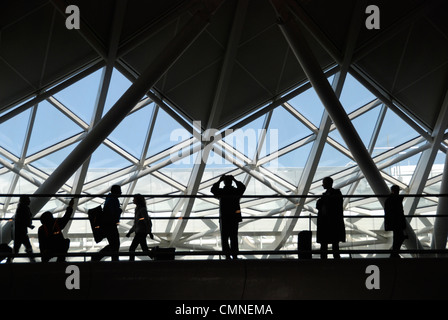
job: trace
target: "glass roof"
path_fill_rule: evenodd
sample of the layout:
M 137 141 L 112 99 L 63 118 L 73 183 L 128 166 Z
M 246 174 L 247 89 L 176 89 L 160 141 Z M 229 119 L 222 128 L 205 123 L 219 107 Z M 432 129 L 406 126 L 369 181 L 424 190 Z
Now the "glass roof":
M 302 230 L 316 230 L 315 198 L 292 198 L 285 199 L 280 196 L 296 194 L 306 182 L 310 186 L 307 196 L 322 194 L 321 179 L 326 176 L 332 176 L 344 195 L 360 195 L 346 199 L 345 206 L 347 238 L 346 247 L 388 249 L 392 240 L 383 230 L 382 208 L 377 199 L 361 197 L 373 193 L 337 129 L 332 125 L 329 135 L 324 135 L 325 145 L 321 153 L 313 154 L 312 148 L 317 139 L 325 109 L 312 88 L 233 131 L 214 143 L 204 166 L 200 166 L 201 144 L 192 132 L 177 122 L 165 109 L 147 98 L 143 99 L 91 156 L 89 160 L 59 191 L 60 197 L 52 198 L 41 211 L 48 210 L 61 215 L 68 201 L 66 195 L 75 193 L 86 196 L 80 198 L 68 235 L 72 240 L 70 250 L 74 252 L 92 252 L 102 248 L 105 243 L 94 243 L 86 214 L 88 209 L 103 203 L 104 198 L 87 196 L 107 194 L 112 184 L 120 184 L 125 195 L 140 193 L 146 195 L 149 213 L 153 220 L 155 240 L 148 239 L 150 246 L 173 246 L 181 250 L 221 250 L 218 219 L 218 201 L 211 197 L 210 187 L 224 173 L 232 174 L 247 186 L 246 195 L 254 196 L 241 199 L 244 220 L 239 228 L 240 250 L 294 250 L 297 246 L 297 233 Z M 15 212 L 19 194 L 33 194 L 37 189 L 82 139 L 93 123 L 98 91 L 102 83 L 102 70 L 98 70 L 35 106 L 0 124 L 0 212 L 3 227 Z M 428 142 L 352 77 L 348 75 L 339 99 L 388 185 L 399 183 L 405 193 L 412 189 L 412 178 L 418 167 L 421 154 Z M 433 218 L 418 218 L 422 214 L 435 214 L 438 198 L 426 197 L 419 202 L 413 214 L 412 224 L 423 246 L 427 247 L 431 244 Z M 119 72 L 114 70 L 103 112 L 103 115 L 132 83 Z M 434 162 L 421 164 L 431 168 L 429 177 L 424 186 L 425 192 L 438 193 L 445 156 L 440 151 Z M 121 197 L 124 212 L 120 226 L 121 250 L 126 251 L 131 241 L 123 236 L 132 225 L 134 205 L 129 197 Z M 316 173 L 309 175 L 303 169 L 312 162 L 318 163 Z M 192 199 L 178 196 L 189 194 L 196 184 L 193 206 L 186 205 Z M 29 233 L 38 253 L 37 231 L 37 227 Z M 176 235 L 176 225 L 186 223 L 182 235 Z M 33 223 L 37 226 L 41 223 L 36 219 Z

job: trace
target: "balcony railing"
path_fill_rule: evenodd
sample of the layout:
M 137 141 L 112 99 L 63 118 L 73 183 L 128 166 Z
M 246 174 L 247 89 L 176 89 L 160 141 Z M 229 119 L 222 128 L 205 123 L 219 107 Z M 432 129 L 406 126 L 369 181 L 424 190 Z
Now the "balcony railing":
M 288 220 L 297 222 L 295 231 L 291 235 L 292 239 L 287 247 L 279 250 L 263 249 L 251 250 L 241 249 L 238 253 L 239 257 L 249 258 L 257 256 L 284 259 L 302 259 L 306 254 L 314 259 L 319 258 L 322 253 L 327 253 L 329 258 L 334 254 L 332 250 L 322 251 L 315 245 L 309 252 L 297 249 L 297 232 L 307 230 L 312 231 L 314 236 L 316 229 L 315 222 L 317 215 L 308 211 L 299 215 L 268 215 L 264 214 L 256 215 L 245 215 L 243 210 L 243 220 L 238 234 L 244 236 L 251 235 L 262 236 L 264 232 L 261 225 L 260 230 L 256 230 L 258 222 L 262 222 Z M 378 212 L 382 210 L 377 210 L 373 215 L 363 214 L 345 214 L 346 231 L 349 236 L 346 242 L 340 244 L 339 252 L 343 258 L 382 257 L 387 257 L 392 253 L 391 249 L 385 248 L 387 242 L 376 245 L 374 240 L 360 240 L 362 234 L 367 238 L 371 232 L 371 237 L 377 236 L 391 239 L 391 232 L 387 233 L 383 228 L 384 215 Z M 222 258 L 225 254 L 220 250 L 203 249 L 198 247 L 193 250 L 179 248 L 174 252 L 166 253 L 160 250 L 152 259 L 187 259 Z M 444 215 L 428 214 L 419 214 L 406 217 L 417 236 L 428 235 L 432 234 L 435 218 L 448 218 L 448 214 Z M 153 222 L 153 234 L 166 236 L 166 232 L 158 231 L 157 224 L 162 221 L 179 220 L 210 220 L 218 222 L 218 215 L 208 216 L 158 216 L 156 212 L 150 215 Z M 437 257 L 448 256 L 448 250 L 444 249 L 434 250 L 427 245 L 422 249 L 409 249 L 405 246 L 397 252 L 403 256 L 415 258 L 422 257 Z M 23 195 L 34 197 L 59 198 L 66 203 L 71 198 L 85 199 L 106 198 L 105 194 L 95 195 L 58 194 L 54 195 L 11 194 L 0 194 L 0 198 L 9 197 L 17 198 Z M 298 203 L 307 199 L 318 198 L 322 195 L 243 195 L 241 200 L 266 198 L 279 199 L 288 199 L 292 202 Z M 81 261 L 89 261 L 98 252 L 72 251 L 64 255 L 69 259 L 77 259 Z M 161 198 L 216 198 L 211 195 L 149 195 L 142 194 L 146 199 Z M 42 257 L 38 251 L 32 254 L 22 253 L 13 254 L 6 252 L 1 256 L 5 259 L 10 257 L 17 258 Z M 406 194 L 403 198 L 420 197 L 435 198 L 448 197 L 448 194 Z M 364 199 L 371 198 L 385 198 L 389 195 L 343 195 L 344 198 Z M 131 255 L 124 245 L 117 254 L 122 260 Z M 87 229 L 85 234 L 75 236 L 75 238 L 93 238 L 91 230 Z M 3 227 L 9 222 L 13 222 L 14 216 L 0 218 Z M 147 252 L 136 251 L 131 254 L 137 257 L 149 257 Z M 88 215 L 84 217 L 72 217 L 71 221 L 84 220 L 88 223 Z M 164 246 L 154 241 L 149 241 L 149 247 Z M 129 214 L 121 218 L 122 221 L 135 219 Z M 39 218 L 34 217 L 36 229 L 40 225 Z M 251 229 L 245 229 L 244 225 L 249 222 L 253 225 Z M 132 197 L 135 195 L 121 195 L 120 198 Z M 295 244 L 296 248 L 291 249 L 291 243 Z M 97 247 L 98 251 L 103 244 L 99 243 Z M 30 234 L 30 238 L 35 238 L 36 234 Z M 355 233 L 359 237 L 354 241 Z M 72 237 L 69 232 L 67 238 Z M 13 241 L 8 244 L 12 247 Z M 393 246 L 390 240 L 389 247 Z M 124 237 L 123 232 L 119 236 Z M 127 240 L 122 238 L 122 242 Z

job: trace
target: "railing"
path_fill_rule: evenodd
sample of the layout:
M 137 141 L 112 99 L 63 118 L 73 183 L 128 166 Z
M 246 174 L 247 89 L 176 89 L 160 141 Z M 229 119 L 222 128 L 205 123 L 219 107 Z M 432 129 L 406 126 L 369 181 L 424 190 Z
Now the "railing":
M 408 254 L 413 256 L 413 258 L 442 258 L 440 257 L 448 258 L 448 249 L 442 249 L 414 250 L 402 249 L 397 251 L 391 250 L 368 250 L 349 249 L 347 250 L 339 250 L 338 253 L 347 256 L 340 259 L 353 259 L 352 255 L 356 254 L 385 255 L 381 258 L 388 258 L 391 253 Z M 226 254 L 222 251 L 214 250 L 212 251 L 188 251 L 160 252 L 153 254 L 151 259 L 160 260 L 176 260 L 172 257 L 205 256 L 218 256 L 220 261 Z M 284 259 L 284 255 L 293 256 L 298 256 L 299 250 L 240 250 L 238 254 L 240 260 L 242 256 L 266 255 L 273 256 L 283 256 L 278 259 Z M 98 256 L 98 252 L 67 252 L 69 253 L 58 255 L 52 255 L 55 261 L 58 257 L 71 258 L 81 258 L 74 260 L 78 262 L 90 262 L 92 257 Z M 125 251 L 108 252 L 106 257 L 113 255 L 128 258 L 132 255 L 138 257 L 148 257 L 149 253 L 140 251 L 133 252 Z M 27 259 L 31 257 L 36 258 L 40 258 L 43 256 L 39 253 L 26 253 L 10 254 L 6 253 L 0 255 L 6 262 L 8 258 L 20 258 Z M 308 253 L 319 258 L 321 254 L 328 254 L 329 259 L 334 252 L 331 250 L 325 251 L 319 250 L 313 250 L 309 251 L 302 251 L 299 253 L 304 254 Z M 297 258 L 300 260 L 308 260 L 313 258 Z M 128 261 L 128 259 L 120 259 L 120 261 Z M 374 259 L 379 259 L 374 257 L 370 257 Z M 287 259 L 295 259 L 291 257 Z
M 356 255 L 363 255 L 371 256 L 376 255 L 377 257 L 388 256 L 393 252 L 388 249 L 357 249 L 353 247 L 362 246 L 357 243 L 342 243 L 338 252 L 345 257 L 352 258 Z M 194 257 L 223 257 L 224 253 L 218 250 L 179 250 L 170 253 L 158 252 L 158 259 L 172 259 L 173 256 L 183 258 Z M 298 250 L 240 250 L 237 255 L 246 257 L 255 256 L 268 256 L 284 258 L 300 258 Z M 253 216 L 243 216 L 243 221 L 254 220 L 289 220 L 293 219 L 298 220 L 307 220 L 308 228 L 303 230 L 317 231 L 312 226 L 312 220 L 317 218 L 316 215 L 307 214 L 296 216 L 268 215 Z M 441 257 L 448 254 L 448 250 L 435 250 L 430 248 L 422 250 L 415 250 L 407 249 L 399 250 L 398 253 L 409 255 L 413 257 L 432 257 L 436 256 Z M 34 197 L 59 198 L 69 199 L 70 198 L 104 198 L 108 195 L 81 195 L 71 194 L 43 195 L 21 194 L 0 194 L 0 198 L 5 197 L 19 197 L 23 195 Z M 320 198 L 322 195 L 242 195 L 242 203 L 244 198 L 276 198 L 289 199 L 297 203 L 306 198 Z M 218 220 L 219 216 L 177 216 L 173 217 L 151 216 L 153 223 L 159 220 Z M 211 195 L 148 195 L 142 194 L 146 199 L 156 198 L 216 198 Z M 384 215 L 344 215 L 346 224 L 351 224 L 351 219 L 379 219 L 379 226 L 384 220 Z M 87 261 L 94 256 L 98 254 L 97 252 L 70 252 L 64 255 L 66 258 L 79 258 L 84 261 Z M 108 256 L 116 254 L 121 257 L 128 257 L 132 255 L 137 257 L 142 256 L 148 256 L 148 253 L 138 251 L 136 252 L 122 251 L 115 253 L 108 253 Z M 39 253 L 29 254 L 25 253 L 11 254 L 5 253 L 1 255 L 5 258 L 17 258 L 42 257 Z M 314 249 L 310 251 L 300 251 L 300 254 L 309 254 L 313 257 L 318 257 L 325 252 L 329 257 L 333 254 L 332 250 L 323 251 Z M 406 217 L 409 219 L 423 219 L 448 217 L 448 215 L 421 214 Z M 355 198 L 359 199 L 374 198 L 385 198 L 389 195 L 344 195 L 343 198 Z M 448 194 L 426 194 L 422 195 L 414 194 L 403 195 L 404 198 L 417 197 L 448 197 Z M 72 221 L 79 220 L 88 220 L 88 217 L 72 217 Z M 0 218 L 0 221 L 13 221 L 11 217 Z M 133 220 L 133 217 L 122 217 L 121 220 Z M 120 198 L 132 197 L 135 195 L 121 195 Z M 242 235 L 251 231 L 240 231 Z M 37 217 L 32 220 L 39 220 Z M 87 238 L 90 238 L 86 232 Z M 171 255 L 167 258 L 165 255 Z

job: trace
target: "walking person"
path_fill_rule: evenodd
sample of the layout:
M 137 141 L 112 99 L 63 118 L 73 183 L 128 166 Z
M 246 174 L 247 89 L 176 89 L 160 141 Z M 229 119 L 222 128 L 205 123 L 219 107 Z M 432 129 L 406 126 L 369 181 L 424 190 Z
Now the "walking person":
M 227 259 L 237 259 L 238 247 L 238 226 L 242 219 L 240 205 L 240 199 L 246 188 L 242 182 L 238 181 L 231 175 L 224 175 L 212 186 L 211 191 L 215 197 L 219 198 L 220 202 L 220 225 L 222 245 L 222 249 Z M 219 186 L 221 182 L 224 182 L 224 187 L 222 188 Z M 231 185 L 235 181 L 236 187 Z
M 343 216 L 343 200 L 341 190 L 333 188 L 333 179 L 330 177 L 324 177 L 322 187 L 326 190 L 318 200 L 316 206 L 318 210 L 317 223 L 317 242 L 320 243 L 322 252 L 320 257 L 325 260 L 327 257 L 328 244 L 332 244 L 333 256 L 336 259 L 340 258 L 339 249 L 339 242 L 345 242 L 346 238 L 345 226 Z
M 108 242 L 108 245 L 99 251 L 98 254 L 92 257 L 92 261 L 98 261 L 100 260 L 109 253 L 112 257 L 112 261 L 119 261 L 118 254 L 120 243 L 118 228 L 122 211 L 118 197 L 122 194 L 121 187 L 118 185 L 114 185 L 111 187 L 111 191 L 106 198 L 104 205 L 102 217 L 101 222 L 101 228 L 103 231 L 104 235 Z
M 130 237 L 130 235 L 135 231 L 135 235 L 130 246 L 129 251 L 131 252 L 129 261 L 135 261 L 135 254 L 132 254 L 136 249 L 139 244 L 144 252 L 149 252 L 148 247 L 146 240 L 147 235 L 149 234 L 151 239 L 153 239 L 152 228 L 152 223 L 147 211 L 146 200 L 141 194 L 136 194 L 133 199 L 133 202 L 136 206 L 135 210 L 134 223 L 130 230 L 126 235 L 126 237 Z
M 23 195 L 25 196 L 20 196 L 19 201 L 14 220 L 14 243 L 13 250 L 14 254 L 20 253 L 19 252 L 21 245 L 24 245 L 26 253 L 31 255 L 29 258 L 31 262 L 35 262 L 33 255 L 32 257 L 33 251 L 32 246 L 29 239 L 28 232 L 28 228 L 34 229 L 34 225 L 32 225 L 32 214 L 29 207 L 30 203 L 30 197 Z M 8 260 L 11 262 L 13 260 L 12 258 Z
M 406 229 L 406 220 L 404 215 L 403 204 L 403 196 L 399 194 L 400 190 L 399 185 L 394 185 L 390 187 L 391 193 L 389 197 L 386 199 L 384 208 L 385 214 L 385 231 L 393 231 L 393 239 L 392 252 L 390 256 L 392 258 L 398 258 L 400 257 L 398 252 L 400 248 L 404 241 L 407 237 L 405 229 Z

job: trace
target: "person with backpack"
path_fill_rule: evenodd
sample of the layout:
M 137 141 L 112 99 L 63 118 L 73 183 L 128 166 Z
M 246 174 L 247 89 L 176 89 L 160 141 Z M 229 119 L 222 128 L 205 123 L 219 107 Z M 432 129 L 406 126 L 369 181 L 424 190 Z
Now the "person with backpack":
M 120 222 L 120 216 L 122 211 L 118 197 L 122 194 L 121 187 L 118 185 L 113 185 L 111 188 L 111 191 L 107 196 L 104 204 L 103 211 L 101 218 L 101 227 L 104 237 L 108 240 L 108 245 L 102 249 L 94 256 L 92 258 L 93 261 L 100 261 L 107 253 L 111 252 L 112 261 L 119 261 L 118 254 L 120 244 L 120 240 L 119 235 L 118 226 Z

